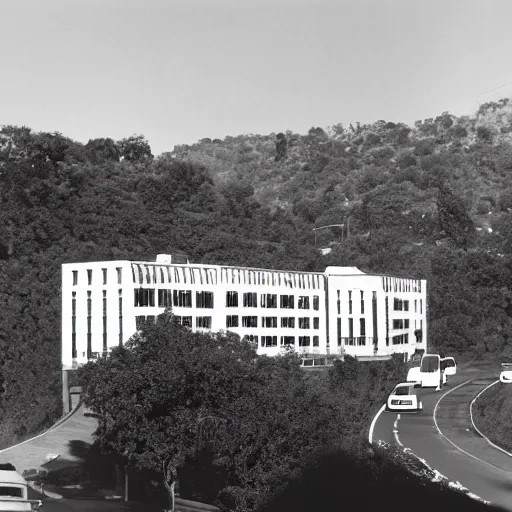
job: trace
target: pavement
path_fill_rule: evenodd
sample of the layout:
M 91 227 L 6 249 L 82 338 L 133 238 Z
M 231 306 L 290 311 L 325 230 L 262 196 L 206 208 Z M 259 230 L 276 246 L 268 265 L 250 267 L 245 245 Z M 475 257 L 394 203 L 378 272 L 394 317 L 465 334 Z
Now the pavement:
M 499 364 L 484 364 L 479 366 L 467 366 L 459 367 L 457 375 L 451 378 L 443 390 L 437 391 L 423 388 L 420 392 L 424 410 L 419 414 L 382 412 L 375 423 L 372 438 L 373 443 L 380 439 L 392 445 L 408 447 L 431 466 L 452 481 L 459 482 L 473 493 L 497 506 L 512 512 L 512 457 L 494 448 L 474 430 L 471 420 L 469 410 L 471 402 L 478 393 L 499 377 Z

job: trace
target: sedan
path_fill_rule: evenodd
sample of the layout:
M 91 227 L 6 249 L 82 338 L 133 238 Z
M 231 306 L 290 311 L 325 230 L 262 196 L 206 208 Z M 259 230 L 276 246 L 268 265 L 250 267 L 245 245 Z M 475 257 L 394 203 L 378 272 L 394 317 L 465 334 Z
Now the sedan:
M 421 383 L 407 382 L 398 384 L 389 396 L 386 405 L 386 411 L 413 412 L 418 412 L 422 410 L 422 403 L 417 395 L 418 389 L 421 385 Z

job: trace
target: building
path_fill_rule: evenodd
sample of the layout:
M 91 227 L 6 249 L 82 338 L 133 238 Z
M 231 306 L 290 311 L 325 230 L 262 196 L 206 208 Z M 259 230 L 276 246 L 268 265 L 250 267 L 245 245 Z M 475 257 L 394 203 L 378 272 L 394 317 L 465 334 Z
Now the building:
M 152 319 L 170 307 L 181 323 L 195 330 L 232 331 L 257 343 L 259 354 L 278 355 L 285 346 L 291 346 L 300 354 L 348 354 L 358 356 L 380 356 L 398 352 L 410 355 L 417 349 L 426 349 L 426 281 L 380 275 L 366 274 L 354 267 L 327 267 L 323 273 L 284 271 L 216 265 L 193 264 L 183 257 L 160 254 L 155 262 L 113 261 L 62 264 L 62 369 L 71 369 L 106 354 L 112 347 L 125 343 L 136 331 L 142 319 Z

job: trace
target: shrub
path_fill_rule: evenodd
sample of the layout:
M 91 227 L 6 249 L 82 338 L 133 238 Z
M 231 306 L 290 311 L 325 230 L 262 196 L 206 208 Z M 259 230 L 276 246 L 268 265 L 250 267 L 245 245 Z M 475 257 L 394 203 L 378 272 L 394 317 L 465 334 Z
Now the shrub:
M 493 135 L 491 131 L 488 127 L 482 126 L 478 126 L 476 130 L 476 134 L 478 139 L 484 142 L 491 143 L 493 139 Z
M 434 140 L 430 139 L 424 139 L 416 142 L 416 145 L 414 149 L 414 154 L 418 156 L 426 156 L 430 155 L 434 152 L 436 145 Z

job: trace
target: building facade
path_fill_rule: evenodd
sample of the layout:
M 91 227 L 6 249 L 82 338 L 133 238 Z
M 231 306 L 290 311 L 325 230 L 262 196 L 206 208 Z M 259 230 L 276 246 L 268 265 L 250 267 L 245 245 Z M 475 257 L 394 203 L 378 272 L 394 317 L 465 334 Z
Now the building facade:
M 218 331 L 231 331 L 256 343 L 260 354 L 277 355 L 286 347 L 292 347 L 297 353 L 323 355 L 344 353 L 357 356 L 381 356 L 396 353 L 412 354 L 416 349 L 426 350 L 427 338 L 426 307 L 426 281 L 413 279 L 366 274 L 354 267 L 327 267 L 324 273 L 284 271 L 216 265 L 195 264 L 169 255 L 158 255 L 156 262 L 112 261 L 62 264 L 62 364 L 65 371 L 107 354 L 112 347 L 123 344 L 138 330 L 141 320 L 154 319 L 169 307 L 180 322 L 193 330 Z

